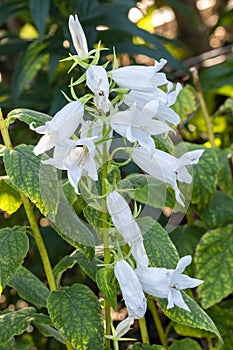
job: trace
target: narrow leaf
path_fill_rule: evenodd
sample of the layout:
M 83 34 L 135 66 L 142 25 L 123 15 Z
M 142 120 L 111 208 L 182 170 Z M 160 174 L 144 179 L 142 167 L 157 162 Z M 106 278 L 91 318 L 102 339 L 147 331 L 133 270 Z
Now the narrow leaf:
M 57 291 L 51 292 L 48 301 L 48 310 L 55 327 L 59 330 L 66 340 L 70 342 L 74 348 L 85 350 L 103 350 L 104 346 L 104 333 L 103 322 L 101 313 L 97 298 L 95 296 L 86 286 L 80 284 L 76 284 L 71 287 L 65 287 Z
M 16 289 L 21 298 L 22 298 L 37 306 L 38 307 L 46 307 L 47 299 L 49 295 L 49 289 L 31 272 L 25 268 L 24 267 L 20 267 L 17 271 L 15 275 L 11 278 L 8 284 L 12 287 Z
M 50 4 L 50 0 L 29 0 L 29 8 L 33 19 L 35 23 L 40 36 L 41 41 L 42 41 L 45 29 L 46 21 L 48 17 Z
M 16 272 L 21 265 L 28 251 L 29 245 L 28 238 L 26 234 L 26 228 L 19 226 L 15 226 L 13 227 L 9 227 L 0 229 L 0 245 L 1 249 L 0 254 L 0 286 L 1 284 L 3 289 L 7 283 L 8 283 L 10 279 Z

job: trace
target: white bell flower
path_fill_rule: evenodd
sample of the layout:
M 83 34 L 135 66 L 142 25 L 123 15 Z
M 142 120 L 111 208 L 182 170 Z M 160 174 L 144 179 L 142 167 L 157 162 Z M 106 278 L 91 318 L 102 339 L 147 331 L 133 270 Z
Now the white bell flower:
M 114 268 L 114 272 L 120 286 L 121 291 L 128 311 L 128 315 L 130 318 L 139 319 L 144 317 L 146 311 L 147 305 L 146 299 L 141 285 L 135 272 L 129 264 L 124 260 L 120 260 L 116 262 Z
M 45 125 L 34 128 L 33 123 L 30 124 L 30 129 L 35 131 L 40 134 L 44 134 L 44 135 L 35 147 L 33 151 L 35 155 L 41 154 L 53 148 L 57 143 L 69 138 L 75 131 L 79 125 L 83 120 L 84 106 L 79 100 L 71 102 L 66 105 L 59 111 L 55 115 L 51 120 L 46 122 Z
M 107 195 L 106 202 L 107 208 L 110 215 L 113 223 L 116 228 L 123 237 L 125 242 L 128 243 L 132 250 L 132 254 L 136 262 L 138 267 L 143 268 L 148 267 L 148 258 L 143 244 L 143 240 L 141 232 L 139 227 L 132 215 L 131 211 L 127 202 L 117 191 L 113 191 Z
M 156 297 L 163 298 L 167 298 L 168 302 L 167 309 L 171 309 L 175 305 L 186 310 L 190 312 L 191 311 L 187 305 L 184 301 L 182 295 L 180 291 L 189 288 L 193 288 L 199 285 L 204 282 L 201 280 L 192 278 L 186 275 L 182 274 L 186 267 L 190 264 L 192 260 L 191 256 L 185 256 L 180 259 L 177 265 L 176 269 L 156 268 L 150 267 L 146 269 L 140 269 L 134 270 L 142 286 L 143 290 L 147 293 Z
M 152 92 L 158 87 L 169 83 L 166 77 L 165 73 L 157 73 L 167 62 L 165 59 L 161 59 L 160 62 L 155 62 L 154 66 L 148 66 L 134 65 L 123 67 L 116 69 L 112 72 L 112 78 L 118 85 L 127 89 L 146 92 Z
M 161 121 L 153 119 L 157 112 L 159 106 L 159 102 L 154 103 L 154 108 L 150 108 L 147 103 L 141 111 L 137 108 L 137 104 L 135 103 L 128 110 L 118 112 L 112 116 L 110 124 L 111 126 L 117 133 L 126 138 L 131 142 L 138 141 L 141 146 L 145 148 L 149 151 L 154 151 L 155 147 L 154 141 L 151 135 L 167 134 L 170 130 L 174 131 L 169 126 L 169 125 Z
M 109 96 L 109 83 L 106 70 L 101 66 L 98 66 L 93 65 L 89 66 L 86 72 L 86 81 L 87 85 L 94 94 L 94 103 L 97 110 L 101 110 L 105 112 L 106 114 L 109 110 L 110 108 L 110 102 L 108 98 Z
M 192 177 L 188 172 L 186 168 L 187 165 L 197 164 L 204 150 L 196 150 L 188 152 L 184 154 L 179 158 L 177 158 L 167 153 L 160 150 L 156 149 L 151 153 L 146 149 L 141 147 L 137 147 L 132 152 L 132 158 L 135 163 L 144 171 L 153 177 L 169 185 L 174 189 L 176 199 L 183 207 L 184 205 L 183 201 L 181 197 L 182 195 L 179 189 L 177 184 L 177 180 L 181 182 L 191 183 Z
M 170 88 L 167 93 L 158 88 L 151 92 L 144 92 L 132 90 L 124 96 L 124 101 L 127 106 L 131 106 L 136 103 L 138 109 L 143 110 L 146 105 L 148 110 L 155 111 L 155 117 L 163 121 L 167 121 L 175 125 L 179 124 L 180 119 L 179 115 L 170 107 L 175 103 L 176 99 L 182 88 L 181 84 L 177 83 L 175 90 L 173 92 Z
M 98 179 L 97 170 L 96 164 L 94 159 L 95 155 L 95 146 L 94 141 L 95 137 L 76 140 L 64 140 L 62 143 L 56 144 L 54 151 L 53 158 L 43 161 L 44 164 L 49 164 L 54 166 L 59 169 L 63 170 L 67 170 L 68 174 L 68 178 L 71 184 L 74 188 L 77 194 L 78 192 L 78 183 L 82 175 L 87 175 L 96 181 Z
M 68 24 L 69 26 L 69 30 L 72 38 L 73 44 L 80 59 L 86 59 L 88 56 L 88 47 L 86 37 L 82 27 L 80 23 L 77 15 L 74 16 L 70 15 Z

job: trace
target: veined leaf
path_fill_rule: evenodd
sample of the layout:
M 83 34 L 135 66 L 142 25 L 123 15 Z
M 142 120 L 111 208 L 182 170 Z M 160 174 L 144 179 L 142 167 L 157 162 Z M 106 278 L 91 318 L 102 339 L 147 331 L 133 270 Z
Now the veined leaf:
M 0 344 L 5 344 L 15 335 L 19 335 L 23 333 L 27 328 L 30 324 L 34 318 L 36 312 L 34 308 L 30 307 L 26 308 L 24 308 L 20 310 L 11 312 L 1 315 L 0 320 Z
M 166 309 L 167 303 L 164 299 L 160 299 L 161 306 L 165 314 L 172 320 L 181 324 L 194 328 L 198 328 L 206 331 L 212 333 L 218 337 L 219 341 L 218 345 L 219 345 L 217 349 L 221 349 L 220 348 L 222 344 L 222 339 L 220 334 L 216 326 L 212 320 L 204 310 L 190 297 L 186 293 L 182 291 L 182 296 L 185 302 L 188 306 L 192 312 L 189 312 L 181 308 L 175 307 L 170 309 Z
M 71 343 L 74 348 L 85 350 L 103 350 L 104 346 L 104 333 L 103 322 L 99 304 L 96 296 L 92 293 L 88 287 L 80 284 L 75 284 L 70 287 L 65 287 L 57 291 L 51 292 L 48 301 L 48 310 L 54 324 L 67 341 Z
M 233 290 L 233 277 L 231 273 L 233 266 L 232 252 L 233 240 L 233 224 L 220 228 L 206 232 L 197 248 L 196 253 L 196 260 L 197 278 L 205 280 L 203 284 L 199 286 L 199 295 L 202 299 L 202 304 L 205 309 L 217 303 L 230 294 Z
M 164 228 L 156 221 L 149 218 L 144 218 L 136 220 L 141 230 L 144 240 L 144 244 L 150 263 L 150 265 L 156 267 L 175 268 L 179 260 L 179 256 L 177 251 L 168 234 Z
M 0 229 L 0 245 L 1 249 L 0 254 L 0 285 L 4 288 L 9 281 L 12 276 L 14 275 L 21 265 L 29 249 L 29 245 L 28 238 L 26 234 L 26 228 L 19 226 L 12 227 L 8 227 Z
M 29 125 L 32 123 L 33 123 L 34 127 L 38 127 L 45 124 L 47 121 L 51 120 L 51 117 L 48 115 L 43 113 L 28 109 L 22 109 L 24 108 L 20 109 L 15 109 L 10 112 L 7 116 L 8 119 L 11 120 L 19 119 L 21 121 Z
M 49 289 L 31 272 L 25 268 L 21 266 L 10 280 L 8 284 L 12 287 L 16 289 L 20 297 L 33 304 L 40 307 L 46 307 L 47 299 L 49 295 Z
M 189 117 L 197 110 L 198 104 L 198 100 L 195 89 L 190 85 L 186 85 L 181 91 L 178 96 L 176 101 L 173 107 L 176 112 L 181 118 L 182 120 L 186 120 Z

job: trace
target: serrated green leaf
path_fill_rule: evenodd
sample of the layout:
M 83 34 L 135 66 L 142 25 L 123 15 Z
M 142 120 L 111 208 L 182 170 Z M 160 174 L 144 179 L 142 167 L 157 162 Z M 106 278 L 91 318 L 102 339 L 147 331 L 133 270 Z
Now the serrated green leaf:
M 54 328 L 46 324 L 36 323 L 38 322 L 33 322 L 33 323 L 40 332 L 40 333 L 46 337 L 52 337 L 58 341 L 63 344 L 65 344 L 65 340 L 63 336 Z
M 173 108 L 176 112 L 181 118 L 181 120 L 185 120 L 189 117 L 197 110 L 198 104 L 198 99 L 196 93 L 194 89 L 191 85 L 186 85 L 181 91 L 178 96 L 174 105 L 173 104 Z
M 195 341 L 191 339 L 184 339 L 180 340 L 175 340 L 173 341 L 171 346 L 169 346 L 168 350 L 188 350 L 186 349 L 193 350 L 201 350 L 201 348 L 199 344 Z
M 158 267 L 175 268 L 179 260 L 179 256 L 177 251 L 168 234 L 164 228 L 157 222 L 149 218 L 144 218 L 136 220 L 141 230 L 143 236 L 144 244 L 149 260 L 151 266 Z
M 19 192 L 6 183 L 4 180 L 0 179 L 0 209 L 3 211 L 7 212 L 8 214 L 12 214 L 18 210 L 22 203 L 22 201 Z
M 0 320 L 0 344 L 5 344 L 15 335 L 19 335 L 23 333 L 27 328 L 30 324 L 34 318 L 35 313 L 35 309 L 31 307 L 30 307 L 19 310 L 11 312 L 1 315 Z
M 221 190 L 225 192 L 231 196 L 233 196 L 232 174 L 231 171 L 228 157 L 233 152 L 229 149 L 222 150 L 218 149 L 216 150 L 217 154 L 219 163 L 218 172 L 218 185 Z
M 226 225 L 230 223 L 233 223 L 233 198 L 228 195 L 225 193 L 220 191 L 216 191 L 214 195 L 208 205 L 200 215 L 204 222 L 212 229 L 225 226 Z
M 51 117 L 48 115 L 43 113 L 28 109 L 22 109 L 15 109 L 10 112 L 7 117 L 7 118 L 12 119 L 18 119 L 23 122 L 29 125 L 30 125 L 32 122 L 34 127 L 38 127 L 45 124 L 47 121 L 51 120 Z
M 28 238 L 26 234 L 26 228 L 19 226 L 15 226 L 13 227 L 9 227 L 0 229 L 0 245 L 1 249 L 0 254 L 0 286 L 1 284 L 3 289 L 10 279 L 16 272 L 21 265 L 28 251 L 29 247 L 29 243 Z
M 190 309 L 191 313 L 181 308 L 175 307 L 170 309 L 166 309 L 167 303 L 164 299 L 160 299 L 161 306 L 165 314 L 172 320 L 181 324 L 194 328 L 198 328 L 214 334 L 219 338 L 218 350 L 222 344 L 222 339 L 220 334 L 216 326 L 212 320 L 208 315 L 192 298 L 188 296 L 185 292 L 181 291 L 183 299 Z
M 33 19 L 35 23 L 40 36 L 41 41 L 43 38 L 44 33 L 46 24 L 46 21 L 48 17 L 50 4 L 50 0 L 29 0 L 29 8 Z
M 58 264 L 54 267 L 53 272 L 54 272 L 54 276 L 57 282 L 57 284 L 60 284 L 60 281 L 63 273 L 67 270 L 73 267 L 76 263 L 79 264 L 83 271 L 94 281 L 95 281 L 95 277 L 96 273 L 100 267 L 97 266 L 101 263 L 101 262 L 94 257 L 92 260 L 87 259 L 87 257 L 83 254 L 82 253 L 77 251 L 78 252 L 73 253 L 69 256 L 66 256 L 58 262 Z
M 166 349 L 162 346 L 158 345 L 152 345 L 139 343 L 135 343 L 132 349 L 135 350 L 164 350 Z
M 228 225 L 228 226 L 209 231 L 203 236 L 201 241 L 196 250 L 196 262 L 197 278 L 202 279 L 206 282 L 199 286 L 199 295 L 202 299 L 202 304 L 205 309 L 217 303 L 230 294 L 233 290 L 233 277 L 230 272 L 233 268 L 232 250 L 233 242 L 233 225 Z
M 199 241 L 202 236 L 206 231 L 206 229 L 207 228 L 196 225 L 192 225 L 188 224 L 187 225 L 179 226 L 173 231 L 169 234 L 178 251 L 180 256 L 192 255 L 193 256 L 197 245 Z
M 167 189 L 166 184 L 148 175 L 136 174 L 131 174 L 121 181 L 119 185 L 121 189 L 129 189 L 128 193 L 130 197 L 137 201 L 141 203 L 146 204 L 155 208 L 159 208 L 168 207 L 173 208 L 175 204 L 175 196 L 170 193 Z
M 44 214 L 45 210 L 41 197 L 40 188 L 40 181 L 39 172 L 41 161 L 41 156 L 36 157 L 33 153 L 33 146 L 21 144 L 12 150 L 5 150 L 4 155 L 4 162 L 6 171 L 8 175 L 14 186 L 24 193 Z
M 10 339 L 8 342 L 3 345 L 0 344 L 0 350 L 15 350 L 15 343 L 14 339 Z
M 114 310 L 116 310 L 117 302 L 117 298 L 116 289 L 114 285 L 112 283 L 113 273 L 113 269 L 106 267 L 105 268 L 99 269 L 96 274 L 96 282 L 100 290 L 104 295 L 110 306 L 112 306 Z
M 8 283 L 10 286 L 16 289 L 20 297 L 39 307 L 46 307 L 47 299 L 49 295 L 49 289 L 31 272 L 25 268 L 24 267 L 20 267 L 15 274 L 10 280 Z
M 103 350 L 104 346 L 104 330 L 102 317 L 98 300 L 88 287 L 80 284 L 75 284 L 70 287 L 65 287 L 57 291 L 52 291 L 48 299 L 48 311 L 55 326 L 60 332 L 66 340 L 70 342 L 74 348 L 85 350 Z
M 193 171 L 193 191 L 191 201 L 191 203 L 196 205 L 198 210 L 201 211 L 207 206 L 212 197 L 215 192 L 217 181 L 218 157 L 215 149 L 211 148 L 207 148 L 193 144 L 186 143 L 187 149 L 189 151 L 199 149 L 203 149 L 205 150 L 200 159 L 198 163 L 192 167 Z

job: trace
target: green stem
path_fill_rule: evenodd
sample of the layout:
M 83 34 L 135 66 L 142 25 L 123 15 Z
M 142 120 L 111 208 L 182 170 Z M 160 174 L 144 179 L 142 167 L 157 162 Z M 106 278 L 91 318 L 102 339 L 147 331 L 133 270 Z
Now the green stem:
M 212 339 L 211 338 L 207 338 L 208 346 L 209 350 L 213 350 L 216 348 L 214 347 L 213 347 L 212 343 Z
M 155 305 L 154 300 L 151 298 L 149 298 L 148 301 L 148 307 L 152 315 L 155 325 L 157 329 L 158 335 L 160 339 L 162 345 L 166 348 L 168 347 L 166 336 L 161 323 L 160 318 L 158 314 L 157 309 Z
M 105 195 L 107 191 L 106 184 L 107 177 L 108 173 L 107 164 L 107 146 L 105 141 L 103 144 L 103 148 L 102 159 L 103 163 L 102 184 L 102 196 L 103 194 L 102 203 L 102 225 L 103 233 L 104 255 L 104 263 L 108 265 L 111 261 L 111 257 L 109 245 L 108 228 L 108 219 L 106 201 Z M 110 335 L 111 333 L 111 323 L 110 306 L 106 299 L 105 300 L 105 313 L 106 331 L 106 335 Z M 106 350 L 110 350 L 110 339 L 106 338 L 105 339 L 105 348 Z M 103 131 L 103 136 L 106 132 L 106 127 L 104 124 Z
M 146 323 L 145 317 L 144 317 L 140 319 L 139 318 L 139 323 L 141 335 L 143 344 L 146 343 L 146 344 L 150 344 L 147 328 Z
M 212 128 L 211 120 L 207 108 L 204 98 L 197 69 L 195 68 L 197 67 L 193 67 L 190 69 L 192 76 L 194 85 L 195 85 L 197 92 L 200 104 L 200 106 L 202 110 L 206 125 L 208 136 L 208 138 L 212 147 L 215 147 L 215 143 L 214 134 Z
M 57 290 L 57 288 L 52 269 L 50 262 L 44 242 L 42 237 L 34 214 L 33 207 L 31 203 L 27 197 L 20 191 L 19 191 L 25 210 L 28 220 L 29 221 L 36 244 L 41 257 L 45 272 L 51 292 Z M 12 150 L 12 145 L 9 134 L 8 129 L 6 125 L 0 108 L 0 128 L 4 143 L 7 149 Z M 71 344 L 66 343 L 67 350 L 74 350 Z
M 28 198 L 22 193 L 19 194 L 21 194 L 21 198 L 26 212 L 28 220 L 30 224 L 36 244 L 40 254 L 49 286 L 51 291 L 53 291 L 57 289 L 55 280 L 53 274 L 52 268 L 49 259 L 45 245 L 42 237 L 36 220 L 35 217 L 32 205 Z

